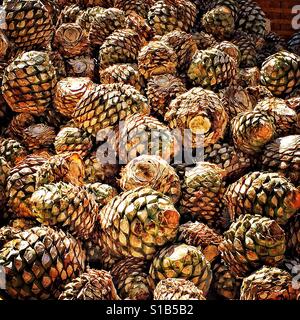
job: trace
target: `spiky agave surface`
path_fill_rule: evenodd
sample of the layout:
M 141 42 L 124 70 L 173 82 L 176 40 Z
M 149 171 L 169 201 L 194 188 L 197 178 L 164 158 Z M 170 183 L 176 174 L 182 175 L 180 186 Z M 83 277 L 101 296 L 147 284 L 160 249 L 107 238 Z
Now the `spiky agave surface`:
M 0 299 L 122 300 L 194 300 L 229 299 L 252 300 L 300 300 L 300 293 L 293 286 L 299 264 L 300 152 L 300 81 L 299 31 L 287 39 L 274 32 L 261 7 L 253 0 L 25 0 L 4 0 L 0 37 L 0 286 L 2 266 L 7 280 L 6 289 L 0 289 Z

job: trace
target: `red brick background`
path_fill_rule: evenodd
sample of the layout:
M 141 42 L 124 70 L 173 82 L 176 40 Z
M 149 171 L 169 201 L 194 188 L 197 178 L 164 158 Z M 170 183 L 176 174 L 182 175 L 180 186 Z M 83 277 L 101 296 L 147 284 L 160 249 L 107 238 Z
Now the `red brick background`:
M 261 7 L 265 12 L 268 18 L 271 19 L 272 25 L 272 30 L 284 37 L 288 37 L 297 31 L 292 28 L 292 19 L 296 16 L 292 12 L 292 8 L 296 5 L 300 5 L 300 0 L 255 0 Z

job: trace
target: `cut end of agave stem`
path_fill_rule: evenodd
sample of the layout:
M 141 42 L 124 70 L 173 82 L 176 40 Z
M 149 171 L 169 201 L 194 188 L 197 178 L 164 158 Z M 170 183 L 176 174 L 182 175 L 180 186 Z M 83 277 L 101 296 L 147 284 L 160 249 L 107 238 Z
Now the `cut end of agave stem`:
M 206 117 L 200 116 L 196 116 L 190 121 L 189 126 L 190 129 L 192 133 L 197 134 L 203 134 L 207 133 L 210 129 L 211 128 L 211 124 L 210 120 Z

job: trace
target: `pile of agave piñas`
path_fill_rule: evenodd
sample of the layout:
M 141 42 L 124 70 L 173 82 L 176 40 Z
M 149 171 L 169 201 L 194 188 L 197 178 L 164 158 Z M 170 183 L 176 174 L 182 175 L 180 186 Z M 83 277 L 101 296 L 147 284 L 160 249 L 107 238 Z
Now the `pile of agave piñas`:
M 0 42 L 0 66 L 1 84 L 0 107 L 0 245 L 1 299 L 120 300 L 180 300 L 185 299 L 300 300 L 299 284 L 296 280 L 300 267 L 300 116 L 300 33 L 287 41 L 271 31 L 266 16 L 259 6 L 250 0 L 3 0 L 5 20 L 1 23 Z M 179 137 L 178 132 L 186 135 L 191 151 L 201 156 L 192 161 L 174 161 L 188 147 Z M 105 162 L 99 153 L 104 147 L 115 155 L 118 161 Z M 164 143 L 156 143 L 162 136 Z

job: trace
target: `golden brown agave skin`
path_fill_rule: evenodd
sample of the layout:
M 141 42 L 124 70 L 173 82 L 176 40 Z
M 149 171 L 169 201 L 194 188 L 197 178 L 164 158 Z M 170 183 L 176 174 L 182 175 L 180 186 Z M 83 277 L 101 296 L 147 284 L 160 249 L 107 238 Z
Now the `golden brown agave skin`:
M 10 44 L 8 39 L 4 33 L 2 32 L 4 31 L 0 31 L 0 58 L 1 60 L 5 60 L 5 56 L 7 55 Z
M 149 277 L 148 272 L 149 267 L 148 262 L 142 259 L 129 257 L 125 259 L 121 260 L 115 264 L 111 270 L 111 273 L 115 284 L 120 296 L 122 299 L 139 300 L 150 300 L 153 294 L 151 284 L 147 277 Z
M 99 268 L 100 265 L 102 269 L 108 270 L 102 264 L 104 254 L 102 249 L 100 245 L 97 241 L 98 240 L 98 236 L 94 236 L 96 228 L 88 240 L 84 241 L 82 241 L 83 247 L 86 253 L 86 260 L 88 265 L 92 268 L 92 267 Z
M 54 155 L 52 151 L 46 148 L 43 148 L 39 149 L 33 150 L 31 154 L 29 155 L 34 157 L 36 156 L 41 157 L 42 157 L 46 159 L 50 159 Z
M 252 101 L 252 105 L 255 106 L 256 106 L 258 102 L 266 98 L 271 98 L 272 96 L 272 95 L 271 91 L 267 89 L 268 88 L 264 86 L 259 84 L 256 84 L 256 85 L 248 87 L 248 85 L 245 89 L 248 93 L 249 94 Z
M 145 40 L 136 32 L 130 29 L 120 29 L 122 30 L 117 30 L 107 37 L 100 48 L 99 54 L 100 68 L 104 69 L 114 64 L 119 63 L 136 63 L 138 56 L 140 50 L 145 43 Z
M 42 2 L 48 11 L 52 19 L 54 27 L 57 23 L 57 19 L 59 15 L 60 11 L 60 10 L 59 6 L 55 2 L 55 0 L 42 0 Z
M 36 177 L 36 186 L 37 188 L 45 184 L 55 183 L 61 181 L 72 184 L 78 186 L 82 186 L 85 176 L 85 171 L 84 164 L 83 160 L 79 154 L 75 152 L 69 153 L 64 153 L 52 156 L 37 170 Z
M 154 76 L 149 79 L 147 85 L 147 97 L 153 113 L 162 116 L 164 116 L 167 111 L 172 100 L 176 98 L 187 91 L 185 86 L 181 79 L 177 77 L 170 74 L 164 74 L 162 75 Z
M 244 214 L 257 214 L 268 217 L 277 221 L 281 225 L 285 225 L 290 218 L 300 209 L 300 191 L 284 177 L 276 173 L 268 173 L 255 171 L 242 177 L 227 188 L 224 198 L 224 201 L 227 206 L 232 221 L 234 221 L 237 216 Z
M 59 131 L 55 138 L 54 145 L 56 153 L 59 154 L 67 152 L 75 152 L 79 154 L 83 158 L 89 153 L 93 146 L 93 142 L 90 135 L 82 129 L 69 127 L 66 127 Z
M 218 295 L 224 298 L 232 300 L 234 299 L 238 299 L 240 295 L 240 288 L 242 283 L 242 279 L 238 277 L 237 277 L 231 272 L 223 261 L 219 262 L 221 263 L 216 263 L 213 268 L 213 282 L 212 284 L 214 289 Z
M 206 0 L 199 0 L 202 1 L 203 8 L 199 8 L 207 12 L 219 6 L 225 6 L 231 10 L 231 14 L 235 19 L 238 11 L 238 6 L 236 1 L 234 0 L 210 0 L 212 1 Z M 200 4 L 201 6 L 201 3 Z
M 129 15 L 134 12 L 145 18 L 147 18 L 148 11 L 155 1 L 153 0 L 115 0 L 114 5 L 117 9 L 123 10 L 125 12 L 126 16 Z
M 97 158 L 97 153 L 93 152 L 91 155 L 87 156 L 85 160 L 84 159 L 85 171 L 85 182 L 88 183 L 96 183 L 98 182 L 107 183 L 114 186 L 116 185 L 116 178 L 119 174 L 119 165 L 115 164 L 103 163 L 98 159 Z
M 235 28 L 235 19 L 234 14 L 228 6 L 224 5 L 219 5 L 207 12 L 203 15 L 202 20 L 202 24 L 206 32 L 212 35 L 221 40 L 230 37 Z
M 87 262 L 89 267 L 99 269 L 110 271 L 113 267 L 121 258 L 110 254 L 109 248 L 105 249 L 103 246 L 102 241 L 100 237 L 100 226 L 97 220 L 96 224 L 93 232 L 88 239 L 83 241 L 83 246 L 86 253 L 87 258 Z
M 258 65 L 257 52 L 257 47 L 255 42 L 255 38 L 250 35 L 243 32 L 235 32 L 232 42 L 239 48 L 241 56 L 240 67 L 244 68 L 248 68 L 257 66 Z
M 88 239 L 94 229 L 96 220 L 98 213 L 98 206 L 94 198 L 85 188 L 76 186 L 62 182 L 51 184 L 46 184 L 38 188 L 31 196 L 32 213 L 40 223 L 50 226 L 57 226 L 84 240 Z
M 266 33 L 267 29 L 267 25 L 266 16 L 264 12 L 256 2 L 247 0 L 238 0 L 239 7 L 239 11 L 237 20 L 236 25 L 237 30 L 240 30 L 260 37 L 264 37 Z
M 85 255 L 80 243 L 71 236 L 61 230 L 57 231 L 48 227 L 41 226 L 32 228 L 17 234 L 13 240 L 7 242 L 0 250 L 0 260 L 6 275 L 6 291 L 13 299 L 38 299 L 40 300 L 58 298 L 64 285 L 77 276 L 85 269 Z
M 100 70 L 100 80 L 102 84 L 120 83 L 127 84 L 132 86 L 137 90 L 141 92 L 143 92 L 143 88 L 145 87 L 144 79 L 143 78 L 138 71 L 137 65 L 135 64 L 116 64 L 114 65 L 109 67 L 103 70 Z
M 68 77 L 60 80 L 57 84 L 54 100 L 54 104 L 57 110 L 63 115 L 69 118 L 71 118 L 74 111 L 78 102 L 83 98 L 83 96 L 88 94 L 94 86 L 93 82 L 89 78 L 85 77 L 77 77 L 79 78 L 72 77 Z
M 238 67 L 240 65 L 241 57 L 241 53 L 238 47 L 239 46 L 237 46 L 231 42 L 227 41 L 223 41 L 213 46 L 216 48 L 224 52 L 232 58 L 235 62 Z
M 218 257 L 219 253 L 218 246 L 224 238 L 213 229 L 209 228 L 206 224 L 199 222 L 192 222 L 190 221 L 186 223 L 179 226 L 178 241 L 197 247 L 200 247 L 206 259 L 211 263 Z
M 236 77 L 237 73 L 237 68 L 236 64 L 232 58 L 227 54 L 215 48 L 210 48 L 212 49 L 200 50 L 194 54 L 190 65 L 187 73 L 190 80 L 194 85 L 204 87 L 202 88 L 213 90 L 218 90 L 224 88 L 233 83 Z
M 191 281 L 198 289 L 202 290 L 204 295 L 206 295 L 210 286 L 212 278 L 212 271 L 209 263 L 204 256 L 201 250 L 193 246 L 184 244 L 173 244 L 162 249 L 157 253 L 152 262 L 149 273 L 154 282 L 157 283 L 161 280 L 168 278 L 182 278 Z
M 108 202 L 118 194 L 117 189 L 109 185 L 97 182 L 95 183 L 86 183 L 84 186 L 86 190 L 94 196 L 94 198 L 97 203 L 99 208 L 101 208 L 105 206 Z
M 98 244 L 101 251 L 101 255 L 100 260 L 102 268 L 108 271 L 110 271 L 121 258 L 110 254 L 110 252 L 103 248 L 101 241 L 100 239 L 98 243 L 96 242 L 97 246 Z
M 154 29 L 155 34 L 159 35 L 163 35 L 169 32 L 176 30 L 182 30 L 188 33 L 194 25 L 197 13 L 197 9 L 194 3 L 190 1 L 184 0 L 159 0 L 154 3 L 148 12 L 148 19 L 150 26 Z
M 126 163 L 138 156 L 143 155 L 154 155 L 159 156 L 166 160 L 172 159 L 178 152 L 179 148 L 176 138 L 168 127 L 155 118 L 150 116 L 146 116 L 138 113 L 136 113 L 127 117 L 122 125 L 118 129 L 117 134 L 117 139 L 113 136 L 108 140 L 110 143 L 118 153 L 120 163 Z
M 119 184 L 122 189 L 126 191 L 142 186 L 146 187 L 147 186 L 166 195 L 171 198 L 175 204 L 179 199 L 181 194 L 181 189 L 180 182 L 179 178 L 174 169 L 169 165 L 167 161 L 158 156 L 150 155 L 143 155 L 133 159 L 122 169 Z
M 23 133 L 23 142 L 25 146 L 26 146 L 28 150 L 33 150 L 43 148 L 49 148 L 54 142 L 56 134 L 54 128 L 44 124 L 33 124 L 25 129 Z
M 8 199 L 8 207 L 15 213 L 17 217 L 32 217 L 30 197 L 35 190 L 36 180 L 36 173 L 40 167 L 47 160 L 43 157 L 35 156 L 28 156 L 19 164 L 12 169 L 8 178 L 6 188 L 6 192 Z
M 63 57 L 71 57 L 78 56 L 87 52 L 89 48 L 89 44 L 87 35 L 84 30 L 79 24 L 75 23 L 65 23 L 61 25 L 57 29 L 55 33 L 53 44 L 56 47 Z
M 7 129 L 7 132 L 10 138 L 18 140 L 22 140 L 23 132 L 26 128 L 35 123 L 35 119 L 34 118 L 31 114 L 25 113 L 19 113 L 13 117 Z
M 76 22 L 76 20 L 78 17 L 82 12 L 80 6 L 79 6 L 76 4 L 71 4 L 67 5 L 62 8 L 58 17 L 57 23 L 56 25 L 58 26 L 64 23 L 69 23 Z
M 240 300 L 296 300 L 300 290 L 293 287 L 292 282 L 292 275 L 285 271 L 281 269 L 273 267 L 264 266 L 264 267 L 253 273 L 249 276 L 243 279 L 243 282 L 241 288 Z
M 0 138 L 0 156 L 5 158 L 7 162 L 8 162 L 10 166 L 14 166 L 21 162 L 27 155 L 27 151 L 26 150 L 17 140 L 11 139 L 5 139 L 1 140 Z
M 9 226 L 18 230 L 21 231 L 27 230 L 38 225 L 38 223 L 36 220 L 25 218 L 17 218 L 9 221 Z
M 222 258 L 232 274 L 238 277 L 243 277 L 247 276 L 253 271 L 264 265 L 273 266 L 279 265 L 283 259 L 286 249 L 285 234 L 282 228 L 278 225 L 276 221 L 270 219 L 259 215 L 253 215 L 248 214 L 244 215 L 241 215 L 236 221 L 232 223 L 228 230 L 224 234 L 224 239 L 219 246 L 219 250 L 221 251 Z
M 90 28 L 88 37 L 89 41 L 93 46 L 98 45 L 102 45 L 107 37 L 115 31 L 119 29 L 125 29 L 126 25 L 125 18 L 125 12 L 116 8 L 109 8 L 96 15 L 92 23 Z
M 94 6 L 96 7 L 91 7 L 84 9 L 86 10 L 81 10 L 80 14 L 77 17 L 75 23 L 79 24 L 82 27 L 86 34 L 88 34 L 92 24 L 96 16 L 104 12 L 105 8 L 98 6 Z
M 266 60 L 272 55 L 284 50 L 287 50 L 287 44 L 285 39 L 280 36 L 276 33 L 271 31 L 266 34 L 264 39 L 261 44 L 258 48 L 257 62 L 260 67 L 261 67 Z M 288 51 L 292 52 L 291 50 Z
M 19 229 L 11 226 L 4 226 L 0 228 L 0 247 L 1 249 L 4 245 L 6 243 L 16 238 L 20 231 Z
M 12 42 L 16 48 L 27 51 L 43 47 L 47 47 L 51 41 L 54 29 L 50 13 L 41 1 L 31 0 L 15 0 L 11 1 L 8 1 L 5 6 L 6 16 L 6 23 L 7 25 L 6 34 L 10 42 Z
M 168 278 L 160 281 L 157 285 L 154 291 L 154 300 L 206 300 L 201 290 L 196 287 L 194 283 L 188 280 L 183 279 L 179 278 Z
M 297 123 L 298 119 L 296 111 L 291 108 L 286 104 L 285 100 L 274 97 L 271 98 L 266 98 L 258 102 L 258 103 L 253 110 L 258 111 L 265 112 L 274 118 L 276 129 L 276 135 L 280 136 L 284 136 L 295 133 L 300 131 L 300 123 Z
M 289 253 L 296 257 L 299 256 L 300 258 L 300 213 L 297 213 L 290 219 L 286 227 L 287 249 Z
M 166 243 L 175 239 L 178 229 L 180 216 L 170 199 L 166 196 L 150 188 L 139 187 L 135 189 L 122 193 L 114 198 L 101 210 L 99 219 L 101 228 L 101 241 L 104 248 L 108 248 L 110 253 L 118 257 L 136 257 L 151 260 L 158 249 L 166 244 Z
M 132 12 L 127 16 L 126 17 L 126 27 L 135 31 L 143 38 L 147 41 L 151 39 L 154 35 L 154 33 L 152 29 L 149 25 L 147 19 L 144 18 L 138 14 L 134 12 Z
M 250 68 L 240 68 L 238 71 L 238 84 L 246 88 L 249 87 L 254 87 L 259 85 L 260 83 L 260 69 L 257 67 L 252 67 Z M 271 92 L 270 95 L 271 97 Z
M 213 144 L 205 148 L 204 149 L 204 156 L 203 161 L 213 163 L 217 165 L 221 168 L 225 170 L 225 175 L 226 181 L 234 181 L 251 169 L 252 160 L 249 156 L 238 150 L 236 150 L 234 146 L 225 142 Z
M 109 127 L 117 125 L 118 121 L 124 120 L 127 116 L 136 112 L 146 115 L 148 115 L 150 111 L 147 103 L 147 99 L 143 96 L 135 89 L 132 86 L 118 83 L 115 84 L 101 85 L 96 86 L 89 94 L 88 96 L 83 98 L 78 104 L 73 115 L 73 120 L 78 127 L 85 130 L 94 136 L 96 136 L 99 130 L 108 128 Z
M 67 75 L 70 77 L 87 77 L 91 79 L 94 79 L 95 75 L 95 71 L 96 63 L 95 59 L 90 55 L 88 54 L 83 54 L 85 55 L 78 56 L 71 58 L 65 59 L 65 63 Z
M 196 53 L 197 49 L 197 45 L 195 41 L 193 39 L 192 35 L 187 33 L 183 31 L 174 31 L 169 33 L 168 33 L 161 38 L 161 41 L 166 43 L 169 47 L 173 48 L 177 56 L 178 62 L 178 70 L 181 71 L 185 72 L 188 68 L 191 62 L 193 55 Z
M 220 218 L 223 207 L 222 199 L 225 192 L 224 170 L 215 164 L 203 162 L 198 162 L 196 167 L 186 172 L 185 175 L 182 187 L 182 197 L 180 203 L 180 211 L 194 220 L 202 220 L 210 226 L 218 227 L 220 223 Z
M 112 280 L 110 273 L 104 270 L 89 269 L 67 284 L 58 299 L 61 300 L 120 300 L 115 287 Z
M 1 59 L 0 62 L 0 68 L 1 82 L 2 84 L 3 73 L 4 75 L 5 70 L 9 63 L 7 60 L 8 59 Z M 1 101 L 1 104 L 5 103 Z M 1 99 L 2 101 L 2 98 Z
M 7 200 L 6 197 L 6 188 L 7 180 L 9 176 L 11 168 L 7 161 L 6 161 L 4 157 L 0 157 L 0 207 L 3 208 Z M 2 215 L 2 211 L 0 215 L 1 217 Z
M 283 96 L 289 94 L 296 88 L 300 85 L 300 57 L 292 53 L 285 51 L 281 51 L 269 57 L 263 64 L 261 70 L 261 83 L 265 86 L 271 91 L 274 96 Z
M 261 163 L 264 170 L 280 173 L 292 181 L 296 186 L 299 185 L 300 175 L 300 135 L 291 135 L 276 139 L 265 146 L 261 157 L 262 161 Z
M 209 90 L 206 90 L 200 87 L 196 87 L 179 96 L 171 102 L 169 110 L 165 115 L 165 121 L 168 122 L 171 129 L 178 128 L 183 134 L 186 128 L 190 131 L 188 136 L 191 140 L 193 148 L 207 146 L 216 143 L 219 139 L 223 137 L 227 123 L 228 118 L 220 100 L 216 94 Z M 197 141 L 196 134 L 202 138 L 201 141 Z
M 50 50 L 52 51 L 47 51 L 49 55 L 50 60 L 56 72 L 56 77 L 58 82 L 59 81 L 64 78 L 66 77 L 66 72 L 65 61 L 63 57 L 59 52 L 55 50 Z M 56 92 L 56 87 L 55 90 Z
M 276 132 L 276 128 L 273 117 L 264 112 L 258 111 L 249 111 L 240 113 L 235 117 L 231 121 L 231 132 L 235 147 L 245 153 L 249 155 L 254 155 L 262 151 L 265 145 L 269 142 L 274 138 Z
M 141 49 L 138 55 L 138 68 L 141 75 L 148 79 L 153 76 L 157 75 L 166 74 L 171 74 L 175 75 L 177 66 L 177 56 L 175 51 L 163 41 L 151 41 Z
M 214 37 L 213 36 L 213 35 L 200 31 L 201 32 L 192 33 L 192 36 L 197 45 L 198 49 L 201 50 L 207 49 L 212 47 L 218 44 L 218 43 Z
M 222 101 L 225 110 L 229 117 L 229 120 L 231 120 L 240 113 L 243 112 L 252 111 L 253 107 L 253 103 L 249 94 L 246 89 L 244 89 L 241 87 L 231 86 L 227 88 L 219 91 L 219 96 Z
M 171 1 L 160 0 L 155 2 L 151 7 L 148 12 L 148 21 L 153 30 L 156 35 L 163 35 L 169 32 L 176 30 L 180 30 L 183 26 L 182 22 L 178 20 L 178 11 L 176 7 Z
M 20 55 L 8 65 L 3 76 L 2 89 L 3 97 L 14 112 L 27 112 L 34 115 L 43 115 L 47 107 L 52 103 L 54 94 L 54 89 L 56 85 L 56 73 L 55 69 L 50 61 L 48 53 L 43 52 L 33 51 L 29 51 Z

